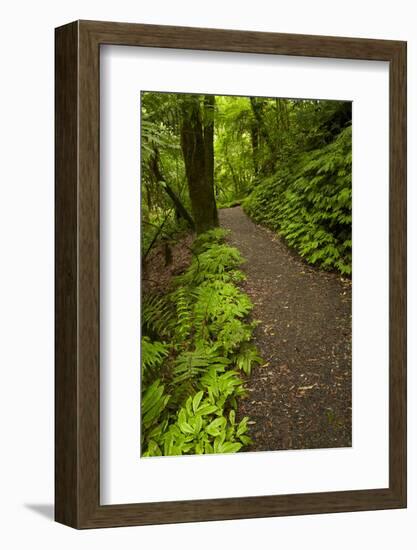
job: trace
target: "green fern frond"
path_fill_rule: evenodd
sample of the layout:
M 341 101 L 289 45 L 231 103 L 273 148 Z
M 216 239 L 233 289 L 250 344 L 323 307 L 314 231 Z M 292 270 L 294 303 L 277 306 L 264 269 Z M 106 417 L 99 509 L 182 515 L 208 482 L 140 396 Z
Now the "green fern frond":
M 230 234 L 230 230 L 228 230 L 221 228 L 214 228 L 199 235 L 195 240 L 193 244 L 193 248 L 198 254 L 210 248 L 214 244 L 223 243 L 228 235 Z
M 253 345 L 249 344 L 243 344 L 240 349 L 236 356 L 236 366 L 241 370 L 247 375 L 250 375 L 253 365 L 262 363 L 262 358 L 259 356 L 257 348 Z
M 231 361 L 227 358 L 219 355 L 217 350 L 214 346 L 210 347 L 200 343 L 195 349 L 182 352 L 176 359 L 173 371 L 174 379 L 173 378 L 174 383 L 180 383 L 186 380 L 194 379 L 205 373 L 208 367 L 215 367 L 216 370 L 223 371 L 226 365 L 229 365 Z
M 326 270 L 337 269 L 343 274 L 351 273 L 352 177 L 352 130 L 351 126 L 342 131 L 334 141 L 322 148 L 299 155 L 292 164 L 279 169 L 274 176 L 264 179 L 253 191 L 243 204 L 244 209 L 251 218 L 277 232 L 285 238 L 289 246 L 295 248 L 305 260 Z
M 142 377 L 144 378 L 148 375 L 148 371 L 152 370 L 153 371 L 157 370 L 162 364 L 164 360 L 169 354 L 169 346 L 160 342 L 156 341 L 152 342 L 149 337 L 143 335 L 141 342 Z
M 156 338 L 169 335 L 170 331 L 172 328 L 174 320 L 172 309 L 168 301 L 164 297 L 157 295 L 150 295 L 143 300 L 141 316 L 142 320 L 142 333 L 151 337 L 153 336 Z
M 195 254 L 188 269 L 176 279 L 174 289 L 165 296 L 151 296 L 144 300 L 142 312 L 142 386 L 142 440 L 143 456 L 149 456 L 236 452 L 251 443 L 245 423 L 235 424 L 237 399 L 245 394 L 240 370 L 248 374 L 252 365 L 259 360 L 254 347 L 246 348 L 253 332 L 254 322 L 248 322 L 247 317 L 253 307 L 250 298 L 234 284 L 245 277 L 237 268 L 244 261 L 238 250 L 224 243 L 226 231 L 215 229 L 198 237 L 194 247 Z

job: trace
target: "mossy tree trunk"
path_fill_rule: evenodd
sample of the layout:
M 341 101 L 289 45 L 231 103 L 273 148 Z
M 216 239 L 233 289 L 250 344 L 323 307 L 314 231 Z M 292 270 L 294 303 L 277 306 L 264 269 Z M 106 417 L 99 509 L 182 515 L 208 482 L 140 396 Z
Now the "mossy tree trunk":
M 183 96 L 181 103 L 181 145 L 185 166 L 193 217 L 196 230 L 198 234 L 218 226 L 218 217 L 214 189 L 214 149 L 213 145 L 214 131 L 214 96 L 205 96 L 202 100 L 201 96 Z

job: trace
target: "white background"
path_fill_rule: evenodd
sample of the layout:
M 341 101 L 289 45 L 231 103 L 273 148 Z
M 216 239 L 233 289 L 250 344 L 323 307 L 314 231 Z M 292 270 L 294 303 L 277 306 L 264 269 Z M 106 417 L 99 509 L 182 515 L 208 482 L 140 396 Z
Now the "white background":
M 101 50 L 101 177 L 100 181 L 101 261 L 101 341 L 101 500 L 102 504 L 233 497 L 325 491 L 383 488 L 388 486 L 388 136 L 388 64 L 381 62 L 312 59 L 209 52 L 198 52 L 107 46 Z M 153 90 L 206 92 L 294 97 L 353 100 L 353 447 L 345 449 L 324 449 L 201 456 L 139 459 L 139 367 L 140 361 L 139 302 L 140 261 L 138 244 L 140 228 L 140 201 L 138 168 L 140 164 L 139 94 L 142 89 Z M 257 472 L 242 482 L 242 472 Z
M 400 0 L 395 2 L 354 0 L 339 5 L 325 0 L 289 2 L 239 0 L 227 2 L 215 0 L 201 4 L 179 0 L 143 2 L 96 0 L 49 2 L 16 2 L 2 3 L 0 114 L 1 142 L 0 180 L 2 191 L 0 206 L 1 239 L 0 302 L 1 328 L 0 364 L 4 375 L 0 388 L 1 448 L 0 458 L 1 518 L 0 544 L 7 549 L 31 547 L 52 549 L 97 548 L 204 548 L 236 546 L 242 548 L 267 547 L 338 549 L 360 547 L 414 549 L 416 544 L 417 490 L 417 379 L 416 375 L 417 351 L 415 334 L 417 330 L 417 197 L 415 183 L 417 175 L 417 119 L 416 114 L 417 78 L 417 46 L 415 2 Z M 53 27 L 78 18 L 291 32 L 409 40 L 409 335 L 409 509 L 405 510 L 283 518 L 77 532 L 51 522 L 53 494 L 53 69 Z

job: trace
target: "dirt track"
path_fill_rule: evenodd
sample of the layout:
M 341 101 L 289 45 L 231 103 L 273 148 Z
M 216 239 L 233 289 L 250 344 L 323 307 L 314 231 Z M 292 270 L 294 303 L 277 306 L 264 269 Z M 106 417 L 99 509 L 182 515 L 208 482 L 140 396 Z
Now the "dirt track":
M 248 280 L 242 285 L 254 303 L 253 318 L 261 321 L 255 332 L 255 341 L 264 360 L 264 366 L 255 368 L 247 384 L 250 396 L 239 404 L 239 416 L 249 415 L 254 422 L 251 426 L 251 435 L 255 443 L 249 451 L 310 448 L 345 447 L 351 444 L 351 283 L 334 273 L 327 273 L 306 265 L 297 255 L 290 251 L 282 240 L 272 232 L 256 225 L 248 218 L 240 207 L 219 210 L 221 226 L 231 230 L 230 243 L 238 248 L 247 261 L 242 267 Z

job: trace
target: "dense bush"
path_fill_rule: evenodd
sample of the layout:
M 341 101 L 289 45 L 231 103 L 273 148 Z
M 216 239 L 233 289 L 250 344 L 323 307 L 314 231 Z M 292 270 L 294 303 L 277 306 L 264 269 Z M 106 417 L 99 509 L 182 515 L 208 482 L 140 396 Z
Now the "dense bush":
M 261 181 L 244 202 L 244 209 L 253 220 L 276 231 L 309 262 L 328 270 L 336 269 L 343 274 L 351 274 L 351 197 L 351 173 L 352 155 L 350 126 L 342 131 L 333 142 L 319 149 L 303 153 L 289 164 L 284 164 L 271 176 Z
M 246 319 L 253 306 L 247 295 L 234 284 L 245 277 L 238 269 L 243 260 L 238 250 L 225 244 L 225 230 L 215 229 L 203 234 L 195 240 L 193 260 L 186 272 L 175 279 L 173 290 L 164 296 L 147 296 L 142 307 L 142 430 L 141 439 L 143 456 L 218 453 L 236 452 L 251 442 L 247 434 L 248 417 L 236 422 L 237 398 L 245 394 L 244 383 L 241 372 L 248 375 L 253 365 L 262 362 L 255 348 L 250 342 L 254 325 Z

